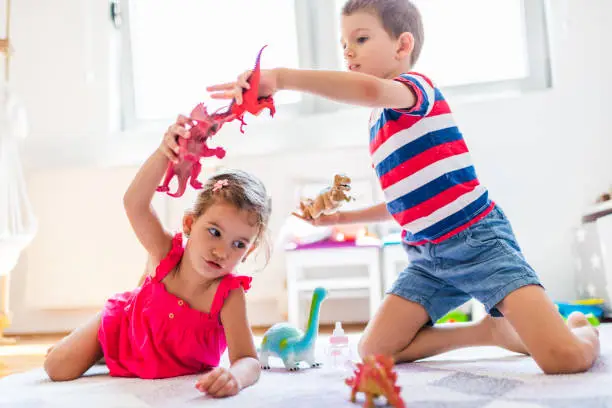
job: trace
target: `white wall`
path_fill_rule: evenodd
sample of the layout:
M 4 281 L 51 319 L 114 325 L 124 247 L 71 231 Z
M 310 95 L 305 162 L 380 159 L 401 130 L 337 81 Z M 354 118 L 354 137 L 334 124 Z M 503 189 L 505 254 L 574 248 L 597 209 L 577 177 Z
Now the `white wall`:
M 113 59 L 113 33 L 107 21 L 106 1 L 63 0 L 51 3 L 38 0 L 14 1 L 14 85 L 24 99 L 30 115 L 32 132 L 24 147 L 30 191 L 41 225 L 39 234 L 12 274 L 11 303 L 14 316 L 13 332 L 67 330 L 80 322 L 94 310 L 100 293 L 90 295 L 88 311 L 70 306 L 85 302 L 81 293 L 72 300 L 65 288 L 87 293 L 89 285 L 105 291 L 128 289 L 141 272 L 142 253 L 122 251 L 137 247 L 118 206 L 120 194 L 138 165 L 159 142 L 159 134 L 116 134 L 117 113 L 114 81 L 117 61 Z M 557 0 L 551 2 L 553 89 L 516 97 L 473 101 L 450 101 L 473 154 L 481 181 L 488 185 L 492 196 L 510 216 L 524 251 L 554 298 L 565 299 L 573 297 L 573 264 L 570 252 L 570 234 L 585 207 L 612 182 L 610 161 L 605 155 L 612 150 L 612 103 L 607 96 L 612 89 L 612 54 L 604 49 L 604 39 L 612 38 L 612 28 L 604 18 L 612 14 L 612 2 L 605 0 Z M 274 198 L 273 233 L 278 233 L 285 215 L 293 208 L 292 182 L 305 175 L 327 177 L 335 171 L 345 171 L 357 178 L 368 176 L 371 171 L 365 146 L 368 111 L 353 109 L 335 114 L 293 119 L 280 117 L 251 119 L 246 136 L 228 130 L 216 139 L 229 150 L 223 165 L 244 167 L 262 177 Z M 256 275 L 250 301 L 251 322 L 261 324 L 279 321 L 284 306 L 283 253 L 277 250 L 266 270 Z M 173 227 L 191 198 L 187 195 L 180 200 L 157 202 L 169 227 Z M 82 245 L 83 249 L 70 248 L 68 237 Z M 97 261 L 92 258 L 92 247 L 101 254 Z

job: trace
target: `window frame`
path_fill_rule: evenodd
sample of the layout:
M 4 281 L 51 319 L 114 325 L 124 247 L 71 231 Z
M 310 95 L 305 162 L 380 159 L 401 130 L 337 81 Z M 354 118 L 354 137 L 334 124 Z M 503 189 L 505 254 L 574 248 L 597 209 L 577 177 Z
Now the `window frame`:
M 167 125 L 168 121 L 175 119 L 170 117 L 151 120 L 140 119 L 136 115 L 136 106 L 132 52 L 132 45 L 130 33 L 130 4 L 131 0 L 121 0 L 121 23 L 119 27 L 120 45 L 120 103 L 121 107 L 120 122 L 120 127 L 124 132 L 133 130 L 140 131 L 156 130 Z M 297 36 L 298 62 L 300 67 L 309 66 L 314 66 L 316 58 L 313 51 L 315 48 L 312 42 L 311 12 L 308 1 L 300 0 L 294 0 Z M 277 117 L 291 117 L 302 114 L 313 113 L 316 109 L 314 97 L 308 94 L 303 94 L 300 101 L 283 105 L 283 109 L 277 113 Z
M 528 77 L 518 79 L 513 79 L 447 86 L 441 87 L 446 96 L 461 97 L 474 97 L 480 99 L 489 95 L 519 94 L 531 91 L 547 89 L 552 87 L 552 68 L 549 38 L 548 10 L 546 0 L 520 0 L 524 13 L 525 35 L 527 50 Z M 342 69 L 343 63 L 339 59 L 336 46 L 339 40 L 339 31 L 338 18 L 334 19 L 333 26 L 334 33 L 328 30 L 324 33 L 325 26 L 320 31 L 317 43 L 322 48 L 320 60 L 332 69 Z M 336 11 L 335 1 L 321 0 L 310 0 L 313 7 L 317 7 L 322 18 L 324 14 L 333 15 Z M 336 42 L 325 42 L 324 38 L 338 38 Z
M 546 0 L 521 0 L 524 12 L 527 50 L 528 76 L 524 78 L 442 87 L 446 97 L 469 98 L 480 99 L 496 95 L 518 95 L 532 91 L 552 88 L 552 71 L 549 38 Z M 304 68 L 341 70 L 343 65 L 337 51 L 337 45 L 339 41 L 339 23 L 334 0 L 293 0 L 295 9 L 298 55 L 299 66 Z M 144 120 L 136 118 L 136 107 L 132 60 L 130 30 L 130 0 L 122 0 L 121 8 L 120 43 L 120 95 L 121 115 L 120 126 L 123 131 L 157 129 L 166 125 L 171 118 L 155 120 Z M 303 94 L 300 102 L 284 105 L 278 117 L 292 117 L 302 115 L 331 112 L 346 108 L 346 105 L 309 94 Z

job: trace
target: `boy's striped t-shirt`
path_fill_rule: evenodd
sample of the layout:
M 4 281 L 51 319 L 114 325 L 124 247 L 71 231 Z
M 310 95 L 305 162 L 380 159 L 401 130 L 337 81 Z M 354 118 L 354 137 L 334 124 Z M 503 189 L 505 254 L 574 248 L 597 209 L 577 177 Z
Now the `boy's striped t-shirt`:
M 411 88 L 418 100 L 411 109 L 398 109 L 378 108 L 373 110 L 370 121 L 370 152 L 375 170 L 384 193 L 388 210 L 403 229 L 403 238 L 408 244 L 417 245 L 429 242 L 439 242 L 459 232 L 488 214 L 495 204 L 489 199 L 487 189 L 479 183 L 467 146 L 455 122 L 448 104 L 441 93 L 428 78 L 421 74 L 410 71 L 394 79 Z

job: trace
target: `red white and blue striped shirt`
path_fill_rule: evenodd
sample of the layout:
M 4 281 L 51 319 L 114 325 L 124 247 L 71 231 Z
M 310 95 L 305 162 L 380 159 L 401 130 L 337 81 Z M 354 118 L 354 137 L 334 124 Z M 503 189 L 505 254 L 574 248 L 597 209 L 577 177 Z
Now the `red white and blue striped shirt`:
M 450 109 L 442 94 L 427 77 L 411 71 L 394 79 L 412 88 L 417 100 L 411 109 L 399 109 L 377 108 L 372 113 L 370 121 L 370 152 L 375 170 L 384 193 L 388 210 L 403 229 L 403 239 L 412 246 L 430 242 L 437 243 L 459 232 L 487 215 L 495 204 L 489 199 L 487 189 L 479 183 L 467 146 L 455 122 Z

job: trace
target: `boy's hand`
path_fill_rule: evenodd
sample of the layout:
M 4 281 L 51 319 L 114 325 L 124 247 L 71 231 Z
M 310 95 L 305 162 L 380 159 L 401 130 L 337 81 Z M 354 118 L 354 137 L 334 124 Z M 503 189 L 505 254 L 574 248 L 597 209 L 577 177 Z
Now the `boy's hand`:
M 214 85 L 207 87 L 207 91 L 211 92 L 210 97 L 214 99 L 234 99 L 237 105 L 241 105 L 243 101 L 243 91 L 251 88 L 248 82 L 249 77 L 251 76 L 252 70 L 249 70 L 238 76 L 237 81 Z M 279 74 L 277 70 L 271 69 L 273 70 L 261 70 L 260 73 L 259 93 L 258 97 L 266 97 L 274 95 L 278 91 L 279 78 Z
M 314 219 L 309 217 L 305 217 L 305 216 L 296 212 L 292 212 L 292 216 L 293 215 L 297 217 L 314 226 L 329 226 L 336 225 L 340 223 L 340 212 L 336 212 L 328 215 L 322 214 L 318 217 Z
M 199 391 L 204 392 L 211 396 L 216 398 L 236 395 L 240 390 L 240 385 L 235 377 L 228 369 L 221 367 L 216 367 L 216 368 L 200 377 L 196 383 L 196 387 Z
M 186 138 L 190 138 L 190 132 L 184 127 L 191 124 L 191 120 L 183 115 L 179 115 L 175 123 L 168 128 L 158 149 L 171 161 L 178 164 L 179 158 L 179 148 L 178 139 L 179 137 Z

